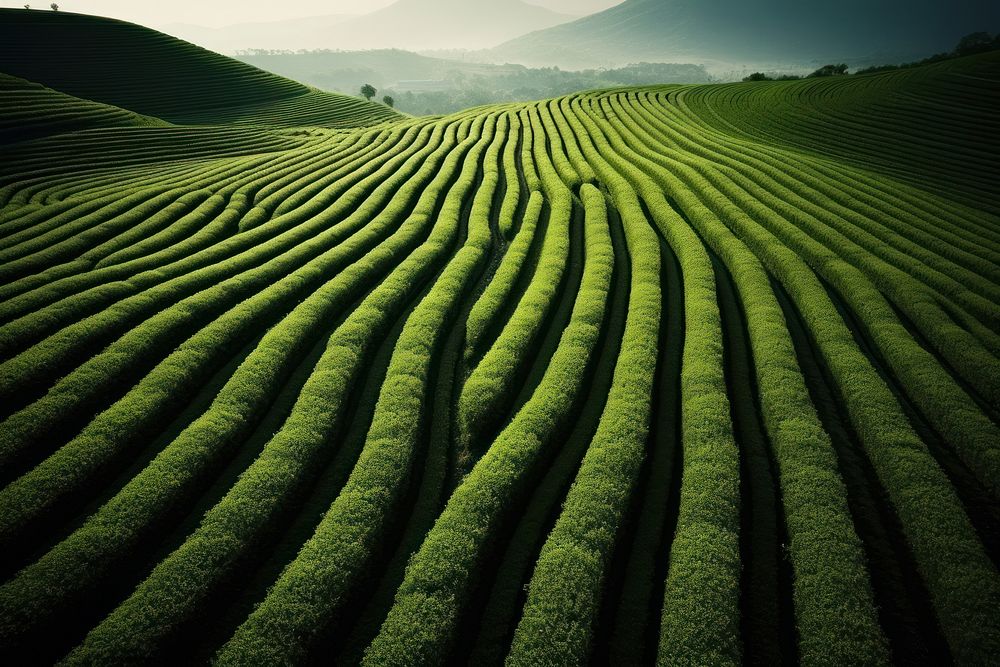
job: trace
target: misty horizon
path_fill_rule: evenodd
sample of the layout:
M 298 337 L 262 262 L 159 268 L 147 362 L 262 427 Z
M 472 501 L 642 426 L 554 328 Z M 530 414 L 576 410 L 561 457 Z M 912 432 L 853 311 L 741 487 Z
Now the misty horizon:
M 195 0 L 178 0 L 165 3 L 123 0 L 74 0 L 70 2 L 59 3 L 61 11 L 94 15 L 133 22 L 161 29 L 172 25 L 185 24 L 211 28 L 219 28 L 249 23 L 268 23 L 335 15 L 365 15 L 392 5 L 397 0 L 296 0 L 292 2 L 221 0 L 202 2 Z M 525 0 L 526 4 L 534 5 L 576 17 L 594 13 L 618 4 L 624 0 Z M 24 2 L 5 0 L 0 3 L 0 8 L 23 9 Z M 36 10 L 48 10 L 50 1 L 27 2 Z

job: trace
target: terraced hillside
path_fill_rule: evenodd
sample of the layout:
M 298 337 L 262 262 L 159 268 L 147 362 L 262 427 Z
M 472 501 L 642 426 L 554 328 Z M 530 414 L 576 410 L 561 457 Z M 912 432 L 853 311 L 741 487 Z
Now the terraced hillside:
M 1000 71 L 997 57 L 947 61 L 929 69 L 901 69 L 891 74 L 855 76 L 831 90 L 829 85 L 816 79 L 794 86 L 780 81 L 759 86 L 717 85 L 691 101 L 692 112 L 722 131 L 735 131 L 754 140 L 772 142 L 850 161 L 857 166 L 869 166 L 996 214 L 996 155 L 1000 153 L 1000 134 L 990 131 L 996 114 L 981 109 L 984 103 L 1000 104 L 1000 89 L 995 83 Z M 968 146 L 964 151 L 949 150 L 955 140 Z
M 19 77 L 77 97 L 182 124 L 248 123 L 287 126 L 316 125 L 327 127 L 369 125 L 400 117 L 388 107 L 345 95 L 319 91 L 142 26 L 106 18 L 61 12 L 0 9 L 0 72 Z
M 0 145 L 89 128 L 132 126 L 163 126 L 168 124 L 158 119 L 146 117 L 115 107 L 76 98 L 19 78 L 0 73 L 0 90 L 4 103 L 0 110 Z
M 299 664 L 314 660 L 372 664 L 738 664 L 988 663 L 1000 653 L 1000 180 L 996 149 L 1000 58 L 987 55 L 901 73 L 786 83 L 613 90 L 348 130 L 259 128 L 108 128 L 20 143 L 6 149 L 0 179 L 0 649 L 12 662 L 129 663 Z

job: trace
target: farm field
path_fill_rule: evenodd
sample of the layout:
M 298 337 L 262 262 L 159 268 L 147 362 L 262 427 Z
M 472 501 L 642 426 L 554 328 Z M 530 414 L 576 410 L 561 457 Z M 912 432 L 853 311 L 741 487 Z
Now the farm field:
M 315 90 L 129 24 L 82 25 L 66 14 L 67 35 L 126 34 L 112 43 L 161 54 L 163 88 L 143 87 L 125 71 L 88 84 L 80 73 L 39 65 L 29 25 L 0 24 L 0 141 L 0 654 L 8 664 L 459 664 L 990 664 L 1000 649 L 1000 53 L 877 74 L 796 81 L 615 89 L 415 119 L 362 100 Z

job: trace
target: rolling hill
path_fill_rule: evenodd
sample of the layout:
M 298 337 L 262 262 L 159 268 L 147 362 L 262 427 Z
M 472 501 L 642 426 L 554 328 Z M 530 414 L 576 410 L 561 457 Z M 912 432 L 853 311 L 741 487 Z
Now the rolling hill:
M 0 72 L 38 83 L 66 94 L 178 123 L 253 122 L 257 114 L 270 124 L 331 126 L 369 124 L 399 117 L 393 110 L 352 97 L 319 91 L 138 25 L 99 17 L 61 12 L 0 9 Z
M 0 107 L 0 144 L 12 143 L 67 132 L 91 128 L 158 126 L 168 125 L 164 121 L 142 115 L 112 106 L 72 97 L 19 78 L 0 73 L 0 94 L 3 98 L 3 103 Z
M 699 116 L 725 131 L 737 130 L 756 141 L 772 142 L 851 162 L 862 168 L 872 167 L 948 196 L 963 199 L 979 208 L 1000 214 L 996 199 L 997 189 L 989 163 L 994 155 L 1000 155 L 1000 133 L 989 131 L 992 113 L 982 118 L 984 128 L 975 127 L 980 121 L 975 114 L 969 114 L 965 128 L 976 136 L 976 146 L 959 153 L 945 149 L 956 137 L 950 118 L 939 113 L 943 100 L 930 94 L 913 93 L 918 88 L 932 84 L 935 89 L 946 90 L 954 104 L 991 99 L 1000 103 L 1000 58 L 994 56 L 946 61 L 930 69 L 902 69 L 892 77 L 860 75 L 841 82 L 842 95 L 826 98 L 817 93 L 829 86 L 816 80 L 792 86 L 786 82 L 768 83 L 753 89 L 733 84 L 714 86 L 692 103 Z M 846 132 L 839 136 L 826 131 L 829 117 L 845 119 L 861 110 L 866 108 L 871 115 L 881 118 L 914 118 L 914 122 L 902 123 L 875 143 L 865 136 Z
M 0 652 L 10 664 L 354 664 L 371 666 L 421 664 L 989 664 L 1000 652 L 1000 161 L 1000 53 L 991 53 L 907 70 L 801 81 L 618 88 L 342 130 L 269 127 L 110 127 L 6 146 L 0 170 Z M 106 94 L 157 100 L 126 77 L 99 81 Z
M 767 0 L 751 3 L 728 0 L 627 0 L 621 4 L 579 20 L 518 37 L 494 49 L 489 56 L 495 62 L 515 62 L 536 66 L 611 66 L 634 62 L 691 62 L 750 67 L 807 67 L 832 61 L 854 64 L 877 64 L 912 60 L 950 49 L 963 35 L 976 31 L 1000 29 L 1000 4 L 978 0 L 960 0 L 944 3 L 933 0 L 849 0 L 833 3 L 805 3 L 792 0 Z

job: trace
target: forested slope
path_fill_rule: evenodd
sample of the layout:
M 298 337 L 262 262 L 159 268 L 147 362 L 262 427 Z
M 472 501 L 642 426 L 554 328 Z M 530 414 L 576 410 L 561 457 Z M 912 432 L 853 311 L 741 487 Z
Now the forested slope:
M 101 129 L 17 144 L 0 166 L 0 649 L 15 661 L 116 664 L 126 662 L 295 664 L 317 659 L 370 664 L 756 663 L 777 664 L 989 663 L 1000 649 L 1000 248 L 995 57 L 985 56 L 897 73 L 790 83 L 620 89 L 349 130 L 185 127 Z

